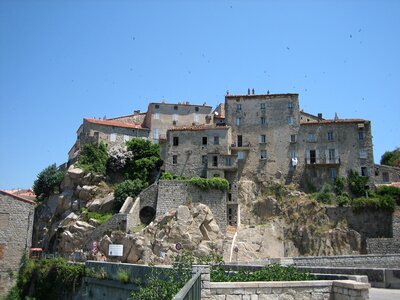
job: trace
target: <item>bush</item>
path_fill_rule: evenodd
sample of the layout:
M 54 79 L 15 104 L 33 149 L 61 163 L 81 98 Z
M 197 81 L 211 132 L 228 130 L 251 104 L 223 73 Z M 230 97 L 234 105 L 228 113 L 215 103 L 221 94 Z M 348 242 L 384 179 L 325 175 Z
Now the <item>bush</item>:
M 129 281 L 129 275 L 127 271 L 123 270 L 118 270 L 117 272 L 117 276 L 118 280 L 122 283 L 128 283 Z
M 338 195 L 342 195 L 344 192 L 346 181 L 347 180 L 343 177 L 336 177 L 334 181 L 333 189 L 335 194 Z
M 229 183 L 225 178 L 215 177 L 211 178 L 207 178 L 193 177 L 187 181 L 188 183 L 206 191 L 212 189 L 217 189 L 223 191 L 227 191 L 229 188 Z
M 64 176 L 64 172 L 57 170 L 56 164 L 54 164 L 49 166 L 43 170 L 37 175 L 37 178 L 34 182 L 33 186 L 33 190 L 35 194 L 38 199 L 42 199 L 49 196 L 53 193 L 59 191 L 60 185 L 63 180 Z
M 100 225 L 107 221 L 109 219 L 114 215 L 110 212 L 103 214 L 102 214 L 98 212 L 92 212 L 87 209 L 88 208 L 83 208 L 82 211 L 82 215 L 85 221 L 87 222 L 91 219 L 95 219 L 98 223 Z
M 22 267 L 18 275 L 16 288 L 13 291 L 13 295 L 19 294 L 18 295 L 20 299 L 34 298 L 39 299 L 64 299 L 72 295 L 73 291 L 77 289 L 80 285 L 85 272 L 85 268 L 84 265 L 72 264 L 61 258 L 51 259 L 45 259 L 35 262 L 25 257 L 23 261 Z
M 356 172 L 352 170 L 350 170 L 348 174 L 347 180 L 349 188 L 351 192 L 354 197 L 361 197 L 365 196 L 366 190 L 366 184 L 368 181 L 368 177 L 361 176 Z
M 385 196 L 371 197 L 367 198 L 363 197 L 352 199 L 351 204 L 352 208 L 356 211 L 364 210 L 367 209 L 375 210 L 377 209 L 381 209 L 390 211 L 394 211 L 396 204 L 395 200 L 386 194 Z
M 115 211 L 119 211 L 128 196 L 135 198 L 146 186 L 147 188 L 147 183 L 146 183 L 139 179 L 134 179 L 136 180 L 126 180 L 116 186 L 114 193 L 115 201 L 114 207 Z
M 398 148 L 392 151 L 387 151 L 382 155 L 380 163 L 383 165 L 393 166 L 398 167 L 400 167 L 400 149 Z
M 336 196 L 336 204 L 341 207 L 349 204 L 350 203 L 350 199 L 348 195 L 344 193 L 343 194 Z
M 239 282 L 262 281 L 297 281 L 316 280 L 315 276 L 307 272 L 298 271 L 295 267 L 291 266 L 283 266 L 275 264 L 271 264 L 273 265 L 266 266 L 261 269 L 256 271 L 252 271 L 244 269 L 239 269 L 239 271 L 228 271 L 227 273 L 222 265 L 212 267 L 212 269 L 210 273 L 211 277 L 211 281 L 218 282 Z
M 101 141 L 99 145 L 91 144 L 86 144 L 83 149 L 78 161 L 77 166 L 81 168 L 87 172 L 92 172 L 92 173 L 104 175 L 106 172 L 106 166 L 108 157 L 106 145 Z
M 114 172 L 114 173 L 123 171 L 130 160 L 132 160 L 134 156 L 132 152 L 126 149 L 126 147 L 118 146 L 114 146 L 109 152 L 109 154 L 107 162 L 107 171 L 110 172 Z
M 376 194 L 381 196 L 385 196 L 386 195 L 394 199 L 397 203 L 397 205 L 400 205 L 400 188 L 392 186 L 381 186 L 376 190 Z
M 316 200 L 317 200 L 322 203 L 329 204 L 331 204 L 335 196 L 332 192 L 332 187 L 328 184 L 324 184 L 320 192 L 316 193 L 315 196 Z

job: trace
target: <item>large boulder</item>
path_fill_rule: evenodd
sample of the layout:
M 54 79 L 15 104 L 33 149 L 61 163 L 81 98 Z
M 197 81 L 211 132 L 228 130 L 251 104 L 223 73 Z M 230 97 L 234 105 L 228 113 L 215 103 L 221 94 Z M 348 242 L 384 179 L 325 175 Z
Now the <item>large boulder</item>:
M 96 211 L 102 213 L 104 213 L 112 210 L 114 205 L 114 193 L 110 193 L 105 196 L 101 198 L 96 198 L 93 200 L 87 203 L 86 206 L 87 207 L 89 211 Z

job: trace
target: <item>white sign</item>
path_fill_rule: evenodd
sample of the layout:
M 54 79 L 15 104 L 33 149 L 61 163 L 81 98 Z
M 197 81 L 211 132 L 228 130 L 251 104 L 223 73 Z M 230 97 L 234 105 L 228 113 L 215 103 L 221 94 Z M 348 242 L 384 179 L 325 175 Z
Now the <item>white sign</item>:
M 117 244 L 110 244 L 109 247 L 109 251 L 108 255 L 111 256 L 123 256 L 123 245 Z

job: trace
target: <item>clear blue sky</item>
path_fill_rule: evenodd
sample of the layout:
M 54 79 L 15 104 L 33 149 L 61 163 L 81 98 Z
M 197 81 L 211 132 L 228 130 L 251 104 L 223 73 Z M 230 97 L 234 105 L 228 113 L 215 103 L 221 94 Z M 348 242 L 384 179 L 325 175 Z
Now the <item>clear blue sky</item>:
M 256 93 L 299 93 L 301 109 L 314 114 L 322 112 L 325 118 L 333 118 L 336 111 L 341 118 L 364 118 L 372 121 L 375 162 L 379 160 L 384 151 L 400 146 L 399 116 L 400 60 L 400 1 L 138 1 L 15 1 L 1 0 L 0 5 L 0 189 L 30 187 L 39 172 L 51 163 L 61 164 L 66 161 L 68 151 L 76 139 L 76 131 L 84 117 L 110 117 L 132 113 L 134 109 L 146 110 L 147 102 L 165 99 L 170 102 L 187 101 L 215 105 L 223 101 L 226 89 L 235 94 L 246 93 L 248 87 L 255 89 Z

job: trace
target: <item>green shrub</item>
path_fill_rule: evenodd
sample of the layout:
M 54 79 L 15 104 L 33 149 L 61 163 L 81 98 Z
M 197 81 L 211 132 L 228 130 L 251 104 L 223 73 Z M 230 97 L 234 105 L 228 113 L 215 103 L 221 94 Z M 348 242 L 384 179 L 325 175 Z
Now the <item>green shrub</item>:
M 64 172 L 57 169 L 56 164 L 54 164 L 49 166 L 40 172 L 37 176 L 37 178 L 34 182 L 33 186 L 33 190 L 35 194 L 38 199 L 43 199 L 49 196 L 53 193 L 59 191 L 60 185 L 64 178 Z
M 385 196 L 386 195 L 394 199 L 397 203 L 397 205 L 400 205 L 400 188 L 392 186 L 381 186 L 376 190 L 376 194 L 381 196 Z
M 22 299 L 34 298 L 39 299 L 63 299 L 70 297 L 72 294 L 80 285 L 85 272 L 85 268 L 84 265 L 76 264 L 72 264 L 61 258 L 51 259 L 44 259 L 36 262 L 24 257 L 22 266 L 18 275 L 16 287 L 13 291 L 13 295 L 17 294 Z M 15 297 L 14 299 L 19 299 Z
M 323 203 L 327 204 L 331 204 L 335 196 L 332 192 L 332 187 L 328 184 L 325 183 L 321 189 L 321 191 L 315 194 L 315 199 L 320 202 Z
M 100 174 L 104 175 L 106 172 L 106 166 L 108 157 L 106 145 L 102 141 L 98 145 L 94 144 L 88 144 L 84 145 L 83 149 L 80 155 L 78 160 L 77 167 L 81 168 L 87 172 L 91 172 L 96 174 Z
M 129 273 L 125 270 L 118 270 L 117 272 L 117 276 L 118 280 L 122 283 L 128 283 L 129 281 Z
M 82 211 L 82 216 L 83 216 L 85 221 L 87 222 L 91 219 L 95 219 L 98 223 L 100 225 L 102 224 L 113 216 L 114 215 L 110 212 L 108 212 L 104 214 L 102 214 L 98 212 L 92 212 L 87 209 L 88 208 L 83 208 Z
M 229 182 L 224 178 L 219 177 L 207 178 L 194 177 L 186 181 L 188 182 L 188 183 L 206 191 L 212 189 L 217 189 L 223 191 L 227 191 L 229 188 Z
M 361 176 L 356 172 L 352 170 L 350 170 L 348 174 L 347 180 L 348 186 L 351 192 L 354 197 L 361 197 L 365 196 L 366 190 L 366 183 L 368 182 L 368 178 L 369 177 Z
M 398 167 L 400 167 L 400 149 L 398 148 L 392 151 L 387 151 L 382 155 L 380 163 L 383 165 L 393 166 Z
M 333 188 L 334 192 L 336 195 L 340 195 L 344 193 L 345 186 L 346 182 L 346 179 L 343 177 L 336 177 L 334 181 Z
M 363 197 L 352 199 L 351 204 L 352 208 L 356 211 L 365 210 L 365 209 L 369 209 L 373 210 L 380 209 L 391 211 L 394 211 L 396 204 L 395 200 L 386 194 L 385 196 L 371 197 L 367 198 Z
M 147 183 L 139 179 L 134 179 L 136 180 L 126 180 L 116 186 L 114 193 L 115 201 L 114 205 L 114 209 L 115 211 L 119 211 L 127 197 L 130 197 L 135 198 L 146 186 L 147 188 Z
M 174 179 L 174 175 L 171 173 L 167 171 L 165 172 L 160 176 L 160 180 L 172 180 Z
M 336 204 L 341 207 L 349 204 L 350 203 L 350 199 L 348 195 L 344 193 L 343 194 L 336 196 Z
M 216 282 L 239 282 L 262 281 L 297 281 L 316 280 L 315 276 L 307 272 L 298 271 L 295 267 L 291 266 L 283 266 L 275 264 L 271 264 L 273 265 L 266 266 L 261 269 L 256 271 L 252 271 L 244 269 L 239 269 L 239 271 L 228 271 L 227 273 L 222 265 L 212 267 L 210 274 L 211 276 L 211 281 Z

